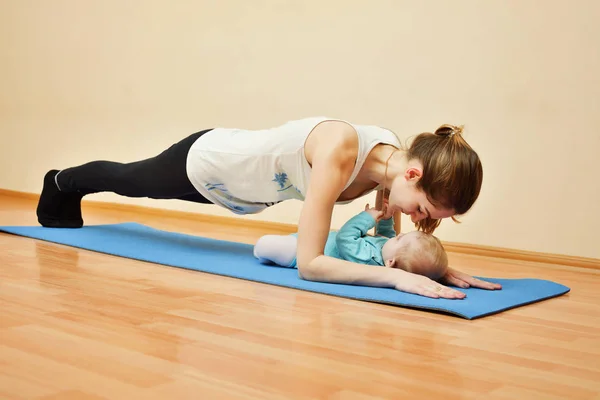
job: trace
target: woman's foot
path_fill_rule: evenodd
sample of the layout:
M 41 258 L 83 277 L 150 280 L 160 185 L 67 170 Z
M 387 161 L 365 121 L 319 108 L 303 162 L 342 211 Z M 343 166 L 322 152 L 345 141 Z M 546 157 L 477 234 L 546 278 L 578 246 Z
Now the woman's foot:
M 39 200 L 36 213 L 40 224 L 45 227 L 62 228 L 79 228 L 83 226 L 83 221 L 81 213 L 81 200 L 83 196 L 80 192 L 64 192 L 59 189 L 55 176 L 60 172 L 57 170 L 51 170 L 44 175 L 43 188 Z

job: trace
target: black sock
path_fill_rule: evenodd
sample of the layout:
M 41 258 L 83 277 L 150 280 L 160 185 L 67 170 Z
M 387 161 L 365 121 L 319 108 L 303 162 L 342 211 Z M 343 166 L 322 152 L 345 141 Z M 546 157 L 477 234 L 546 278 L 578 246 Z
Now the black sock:
M 84 194 L 77 192 L 68 193 L 60 191 L 57 184 L 56 175 L 60 172 L 57 170 L 50 170 L 44 177 L 43 186 L 36 212 L 38 217 L 38 220 L 41 225 L 46 227 L 67 228 L 78 228 L 84 225 L 81 214 L 81 200 Z

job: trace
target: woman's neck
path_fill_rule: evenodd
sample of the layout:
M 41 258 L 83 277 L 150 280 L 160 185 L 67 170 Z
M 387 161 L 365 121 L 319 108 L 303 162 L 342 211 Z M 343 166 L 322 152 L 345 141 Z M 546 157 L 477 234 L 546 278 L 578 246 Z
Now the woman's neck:
M 386 190 L 390 188 L 392 183 L 396 176 L 403 173 L 407 165 L 407 161 L 405 155 L 405 151 L 389 145 L 377 145 L 370 153 L 365 162 L 363 169 L 366 178 L 379 184 L 385 185 Z

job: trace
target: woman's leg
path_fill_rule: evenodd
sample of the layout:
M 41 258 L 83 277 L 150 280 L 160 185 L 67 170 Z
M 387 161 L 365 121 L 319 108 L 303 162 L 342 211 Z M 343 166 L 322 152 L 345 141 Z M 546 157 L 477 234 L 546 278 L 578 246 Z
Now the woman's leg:
M 297 237 L 294 235 L 265 235 L 258 240 L 254 248 L 254 255 L 262 263 L 270 262 L 285 267 L 296 267 Z
M 200 195 L 188 179 L 186 166 L 189 149 L 200 136 L 209 131 L 201 131 L 187 137 L 155 157 L 131 163 L 122 163 L 107 161 L 95 161 L 60 171 L 56 170 L 49 171 L 44 178 L 44 184 L 37 210 L 38 220 L 42 226 L 54 227 L 77 228 L 83 225 L 80 206 L 82 197 L 87 194 L 103 192 L 110 192 L 129 197 L 145 197 L 157 199 L 179 199 L 204 203 L 211 203 Z

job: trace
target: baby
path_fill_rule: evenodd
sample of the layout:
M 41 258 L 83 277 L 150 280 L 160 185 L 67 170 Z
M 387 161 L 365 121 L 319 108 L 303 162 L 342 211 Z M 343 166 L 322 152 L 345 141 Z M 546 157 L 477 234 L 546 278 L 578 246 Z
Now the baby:
M 324 252 L 325 255 L 362 264 L 399 268 L 409 272 L 426 276 L 434 280 L 441 278 L 445 273 L 448 266 L 448 261 L 446 253 L 441 243 L 435 236 L 416 231 L 405 234 L 396 234 L 393 227 L 393 219 L 382 219 L 384 212 L 371 208 L 367 204 L 364 211 L 355 216 L 343 225 L 339 231 L 333 231 L 329 233 Z M 297 234 L 290 235 L 265 235 L 258 240 L 254 248 L 254 255 L 262 263 L 272 263 L 285 267 L 296 267 Z M 374 226 L 377 230 L 377 236 L 366 235 Z

